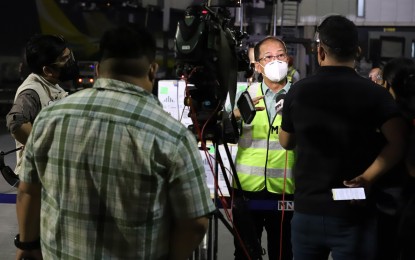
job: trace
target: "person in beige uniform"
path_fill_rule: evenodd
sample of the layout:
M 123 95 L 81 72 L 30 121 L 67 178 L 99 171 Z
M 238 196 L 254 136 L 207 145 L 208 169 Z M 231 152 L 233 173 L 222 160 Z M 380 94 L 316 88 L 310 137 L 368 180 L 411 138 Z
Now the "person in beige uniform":
M 74 79 L 78 76 L 79 72 L 77 65 L 72 52 L 67 46 L 66 42 L 61 36 L 47 35 L 34 35 L 27 43 L 25 49 L 26 62 L 31 72 L 17 90 L 13 105 L 6 117 L 8 130 L 16 141 L 16 148 L 24 147 L 27 139 L 31 131 L 34 120 L 42 108 L 67 96 L 69 94 L 58 84 L 62 82 Z M 24 149 L 17 152 L 17 160 L 15 172 L 18 176 L 20 172 L 21 158 Z

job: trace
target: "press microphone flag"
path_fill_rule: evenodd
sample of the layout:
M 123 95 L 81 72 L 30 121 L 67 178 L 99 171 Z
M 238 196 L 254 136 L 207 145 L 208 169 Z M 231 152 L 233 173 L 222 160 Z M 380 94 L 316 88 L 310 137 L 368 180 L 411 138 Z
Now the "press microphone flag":
M 285 99 L 286 94 L 281 94 L 276 97 L 276 102 L 275 109 L 277 113 L 280 113 L 282 110 L 284 102 L 284 97 Z

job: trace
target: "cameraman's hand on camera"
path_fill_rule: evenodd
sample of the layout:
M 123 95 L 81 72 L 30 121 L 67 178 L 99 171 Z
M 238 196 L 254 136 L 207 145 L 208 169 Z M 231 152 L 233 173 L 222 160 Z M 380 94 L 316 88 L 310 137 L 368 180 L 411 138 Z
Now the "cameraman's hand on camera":
M 265 110 L 265 107 L 259 107 L 255 106 L 259 103 L 260 100 L 264 98 L 263 94 L 262 96 L 260 96 L 252 98 L 252 101 L 255 107 L 256 111 L 261 111 Z M 236 119 L 236 120 L 240 120 L 241 118 L 240 110 L 238 109 L 234 109 L 233 112 Z

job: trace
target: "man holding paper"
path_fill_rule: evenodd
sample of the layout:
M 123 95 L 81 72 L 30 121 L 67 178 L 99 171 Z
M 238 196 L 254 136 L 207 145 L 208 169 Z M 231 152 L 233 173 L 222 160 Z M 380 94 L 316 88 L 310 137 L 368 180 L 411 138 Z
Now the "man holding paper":
M 291 225 L 292 244 L 294 260 L 327 259 L 330 251 L 334 260 L 374 260 L 376 249 L 376 223 L 374 206 L 371 196 L 369 186 L 402 158 L 405 144 L 405 126 L 394 101 L 384 88 L 358 75 L 354 69 L 354 61 L 360 53 L 357 29 L 353 22 L 340 15 L 327 16 L 318 27 L 315 39 L 317 46 L 317 56 L 320 67 L 316 74 L 300 81 L 291 87 L 284 100 L 280 138 L 281 145 L 287 149 L 296 149 L 297 155 L 293 173 L 296 189 L 294 194 L 295 210 Z M 366 198 L 356 190 L 343 189 L 363 187 L 366 193 Z

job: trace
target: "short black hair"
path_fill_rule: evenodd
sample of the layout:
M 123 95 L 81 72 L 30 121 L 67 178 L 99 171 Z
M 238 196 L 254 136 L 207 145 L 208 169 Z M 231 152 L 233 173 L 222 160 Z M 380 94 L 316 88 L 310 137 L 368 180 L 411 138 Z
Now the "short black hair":
M 358 43 L 358 33 L 356 25 L 351 21 L 345 17 L 341 15 L 331 15 L 326 17 L 317 28 L 318 37 L 321 43 L 328 47 L 331 51 L 329 52 L 333 54 L 340 60 L 354 59 L 357 57 L 359 44 Z
M 31 71 L 37 74 L 41 74 L 43 70 L 43 66 L 49 65 L 55 62 L 57 59 L 67 47 L 67 44 L 63 37 L 54 35 L 47 35 L 37 34 L 30 38 L 26 45 L 25 50 L 26 62 Z
M 110 58 L 122 59 L 146 57 L 150 63 L 155 60 L 156 50 L 156 45 L 154 37 L 145 28 L 141 28 L 131 24 L 126 24 L 111 29 L 105 32 L 100 41 L 100 56 L 101 61 Z
M 287 48 L 285 42 L 279 38 L 278 38 L 274 36 L 268 36 L 260 40 L 256 45 L 255 43 L 254 50 L 254 57 L 256 61 L 259 61 L 260 57 L 259 58 L 260 52 L 260 47 L 264 42 L 269 41 L 275 41 L 280 43 L 284 46 L 284 50 L 287 54 Z

